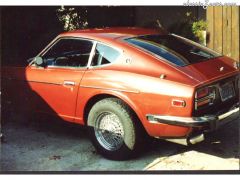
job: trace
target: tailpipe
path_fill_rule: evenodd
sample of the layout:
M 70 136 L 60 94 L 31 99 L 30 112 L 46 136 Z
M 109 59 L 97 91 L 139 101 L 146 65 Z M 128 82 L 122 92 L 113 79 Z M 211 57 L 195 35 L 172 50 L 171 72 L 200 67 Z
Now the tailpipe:
M 204 134 L 202 134 L 192 137 L 187 138 L 187 141 L 188 145 L 193 145 L 201 142 L 204 141 L 205 137 L 204 139 Z
M 204 134 L 200 134 L 193 136 L 189 136 L 188 138 L 184 138 L 170 139 L 164 139 L 167 141 L 172 142 L 183 145 L 188 146 L 190 146 L 201 142 L 204 141 L 205 137 L 204 138 Z

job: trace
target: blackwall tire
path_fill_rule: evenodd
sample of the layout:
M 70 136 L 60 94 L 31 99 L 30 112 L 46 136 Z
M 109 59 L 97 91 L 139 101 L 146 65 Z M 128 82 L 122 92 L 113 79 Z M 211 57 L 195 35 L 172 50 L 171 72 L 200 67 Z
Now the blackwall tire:
M 137 152 L 138 144 L 138 135 L 139 131 L 135 122 L 136 119 L 128 106 L 124 102 L 119 99 L 115 98 L 107 98 L 97 102 L 92 108 L 89 113 L 87 123 L 89 127 L 89 131 L 91 140 L 94 146 L 98 152 L 108 159 L 117 160 L 125 160 L 131 158 Z

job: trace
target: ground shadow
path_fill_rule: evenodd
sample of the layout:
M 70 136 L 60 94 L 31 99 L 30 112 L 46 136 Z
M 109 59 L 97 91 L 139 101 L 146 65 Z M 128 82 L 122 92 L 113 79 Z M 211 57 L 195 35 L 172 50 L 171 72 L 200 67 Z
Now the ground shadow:
M 204 141 L 194 145 L 188 146 L 179 145 L 174 143 L 163 141 L 165 140 L 155 140 L 153 141 L 151 146 L 152 148 L 156 147 L 167 146 L 172 146 L 172 148 L 176 148 L 177 150 L 176 149 L 177 154 L 192 150 L 208 154 L 222 158 L 239 158 L 239 120 L 236 119 L 213 132 L 206 133 L 204 134 L 205 138 L 205 140 Z
M 98 154 L 90 142 L 88 135 L 88 129 L 80 125 L 69 123 L 55 117 L 38 115 L 37 122 L 35 116 L 33 121 L 22 121 L 16 120 L 17 116 L 13 116 L 9 121 L 4 124 L 3 131 L 6 132 L 6 142 L 2 144 L 2 155 L 4 156 L 2 160 L 1 171 L 21 171 L 25 172 L 30 171 L 74 171 L 80 173 L 86 171 L 107 171 L 111 174 L 111 171 L 128 171 L 143 170 L 158 158 L 167 158 L 190 151 L 195 151 L 223 158 L 237 158 L 238 150 L 237 136 L 238 134 L 237 121 L 227 125 L 216 132 L 207 135 L 206 140 L 199 144 L 189 147 L 184 146 L 162 140 L 152 139 L 146 143 L 146 146 L 138 156 L 133 159 L 125 161 L 112 161 L 104 158 Z

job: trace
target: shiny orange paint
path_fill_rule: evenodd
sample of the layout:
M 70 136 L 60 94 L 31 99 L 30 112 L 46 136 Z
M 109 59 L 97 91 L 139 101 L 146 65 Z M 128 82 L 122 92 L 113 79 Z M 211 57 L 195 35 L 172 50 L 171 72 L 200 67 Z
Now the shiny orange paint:
M 177 67 L 162 61 L 151 55 L 126 43 L 121 39 L 138 35 L 164 33 L 154 30 L 135 28 L 108 28 L 102 29 L 84 30 L 64 33 L 58 36 L 56 39 L 64 37 L 79 37 L 98 41 L 120 49 L 122 52 L 121 58 L 112 64 L 106 66 L 85 68 L 80 69 L 74 68 L 53 68 L 49 67 L 41 68 L 30 65 L 25 68 L 18 68 L 2 67 L 2 76 L 7 79 L 18 80 L 8 84 L 8 91 L 16 91 L 16 87 L 21 87 L 24 83 L 24 88 L 29 88 L 34 94 L 34 98 L 30 99 L 31 108 L 35 108 L 39 111 L 52 114 L 59 116 L 65 120 L 81 124 L 85 124 L 86 120 L 84 114 L 86 106 L 91 99 L 97 96 L 106 95 L 118 97 L 128 104 L 137 115 L 147 132 L 150 136 L 163 137 L 180 137 L 187 136 L 193 128 L 176 126 L 158 123 L 159 124 L 150 123 L 146 118 L 146 114 L 159 114 L 163 115 L 189 117 L 192 116 L 194 105 L 194 96 L 197 88 L 212 82 L 239 73 L 233 66 L 234 61 L 226 57 L 222 57 L 199 63 L 183 67 Z M 177 100 L 182 100 L 186 102 L 186 107 L 177 107 L 171 105 L 172 99 Z M 63 85 L 64 81 L 71 81 L 75 83 L 74 86 Z M 221 73 L 218 68 L 222 66 L 226 67 Z M 160 77 L 163 73 L 166 77 L 162 79 Z M 10 93 L 9 96 L 14 96 L 14 93 Z M 41 103 L 37 102 L 40 98 Z

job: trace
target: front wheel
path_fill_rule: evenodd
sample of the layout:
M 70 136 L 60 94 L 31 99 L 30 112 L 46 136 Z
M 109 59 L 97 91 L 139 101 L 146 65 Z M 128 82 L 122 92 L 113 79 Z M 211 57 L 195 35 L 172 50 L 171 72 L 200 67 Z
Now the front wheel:
M 90 137 L 93 144 L 99 153 L 100 153 L 105 157 L 109 159 L 118 160 L 122 160 L 130 158 L 137 150 L 138 140 L 138 130 L 135 121 L 134 116 L 130 109 L 125 103 L 120 100 L 116 98 L 107 98 L 97 102 L 92 108 L 89 113 L 88 119 L 87 123 L 90 128 Z

